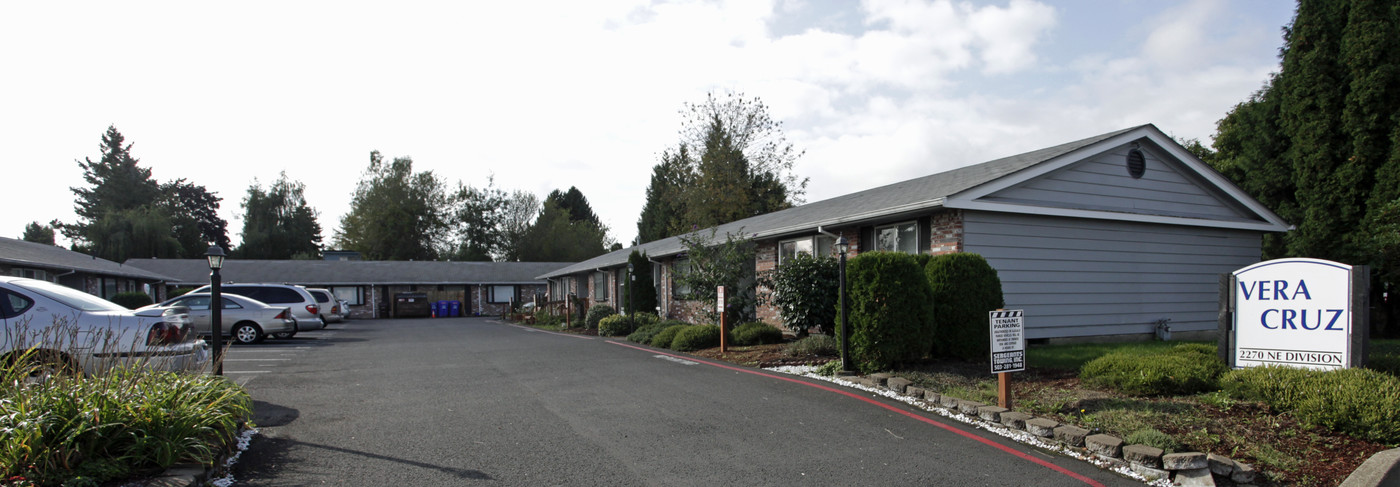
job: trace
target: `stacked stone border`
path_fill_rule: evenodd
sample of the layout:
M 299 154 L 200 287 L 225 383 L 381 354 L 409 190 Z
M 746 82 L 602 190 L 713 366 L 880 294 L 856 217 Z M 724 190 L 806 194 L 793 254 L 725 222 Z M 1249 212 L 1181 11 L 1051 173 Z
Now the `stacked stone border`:
M 1194 452 L 1166 454 L 1163 450 L 1146 445 L 1126 444 L 1123 439 L 1104 434 L 1096 434 L 1084 428 L 991 405 L 946 395 L 914 386 L 910 380 L 882 373 L 860 376 L 827 377 L 812 373 L 813 367 L 792 366 L 773 368 L 769 370 L 813 378 L 871 392 L 964 422 L 1022 443 L 1059 452 L 1152 485 L 1171 486 L 1253 486 L 1256 479 L 1263 480 L 1253 466 L 1220 455 Z

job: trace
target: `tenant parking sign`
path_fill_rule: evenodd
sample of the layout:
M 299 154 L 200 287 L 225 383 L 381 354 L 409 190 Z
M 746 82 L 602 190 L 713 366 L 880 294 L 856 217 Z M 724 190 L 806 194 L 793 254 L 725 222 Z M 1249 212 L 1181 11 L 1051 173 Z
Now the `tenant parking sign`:
M 1349 367 L 1351 363 L 1352 303 L 1352 266 L 1318 259 L 1292 258 L 1262 262 L 1233 272 L 1235 352 L 1235 366 L 1240 367 L 1267 365 L 1283 365 L 1315 369 L 1333 369 Z
M 1023 310 L 998 310 L 989 312 L 990 335 L 991 341 L 991 373 L 1017 372 L 1025 370 L 1025 340 L 1023 314 Z

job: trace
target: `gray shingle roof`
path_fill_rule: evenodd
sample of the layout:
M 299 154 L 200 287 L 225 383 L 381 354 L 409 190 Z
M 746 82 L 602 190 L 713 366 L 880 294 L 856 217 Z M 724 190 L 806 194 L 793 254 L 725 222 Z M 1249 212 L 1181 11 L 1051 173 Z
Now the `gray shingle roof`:
M 947 197 L 1053 159 L 1091 145 L 1150 125 L 1143 125 L 1099 135 L 1076 141 L 914 179 L 904 181 L 740 220 L 715 227 L 717 239 L 729 234 L 758 238 L 768 238 L 813 231 L 819 226 L 833 226 L 940 207 Z M 616 251 L 544 274 L 540 278 L 552 278 L 625 264 L 630 253 L 635 250 L 644 252 L 651 257 L 674 255 L 684 251 L 685 247 L 679 235 Z M 707 235 L 710 229 L 701 230 Z
M 51 245 L 36 243 L 20 240 L 0 237 L 0 262 L 25 267 L 63 271 L 73 271 L 110 276 L 134 278 L 155 281 L 166 281 L 168 277 L 148 270 L 129 266 Z
M 261 260 L 227 259 L 220 275 L 224 281 L 286 283 L 324 285 L 350 285 L 515 284 L 544 284 L 538 276 L 566 266 L 571 263 L 509 262 L 392 261 Z M 206 259 L 133 259 L 126 262 L 126 266 L 140 268 L 170 276 L 172 285 L 200 285 L 209 283 L 210 271 Z

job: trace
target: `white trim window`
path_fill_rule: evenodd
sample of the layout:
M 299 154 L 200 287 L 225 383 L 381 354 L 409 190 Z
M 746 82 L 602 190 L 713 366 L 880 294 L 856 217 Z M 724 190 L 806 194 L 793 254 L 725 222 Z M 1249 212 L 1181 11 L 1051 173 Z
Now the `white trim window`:
M 609 292 L 609 288 L 607 284 L 607 272 L 595 272 L 593 279 L 593 288 L 594 300 L 600 302 L 608 300 Z
M 834 247 L 835 239 L 826 235 L 813 236 L 790 240 L 780 241 L 778 245 L 778 265 L 781 266 L 783 262 L 803 254 L 815 257 L 829 257 L 835 255 Z
M 334 286 L 329 289 L 337 299 L 344 300 L 350 305 L 364 305 L 362 290 L 360 286 Z
M 876 227 L 874 231 L 875 237 L 875 250 L 900 252 L 914 254 L 920 253 L 918 246 L 918 224 L 914 221 L 908 221 L 884 226 Z
M 515 285 L 493 285 L 488 287 L 490 291 L 488 301 L 491 303 L 508 303 L 514 300 L 515 296 Z
M 688 260 L 682 259 L 674 260 L 671 267 L 671 274 L 672 294 L 673 298 L 680 300 L 687 300 L 691 291 L 689 286 L 683 283 L 678 276 L 688 272 L 690 264 Z

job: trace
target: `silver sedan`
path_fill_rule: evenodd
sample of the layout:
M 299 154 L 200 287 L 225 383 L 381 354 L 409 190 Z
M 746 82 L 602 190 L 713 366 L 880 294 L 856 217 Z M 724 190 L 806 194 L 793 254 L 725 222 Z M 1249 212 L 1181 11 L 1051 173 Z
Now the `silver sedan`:
M 222 294 L 223 307 L 222 314 L 222 334 L 242 344 L 260 343 L 270 334 L 296 332 L 296 323 L 289 308 L 274 306 L 236 294 Z M 139 309 L 157 308 L 184 307 L 188 308 L 195 332 L 203 336 L 212 335 L 212 310 L 210 306 L 211 297 L 210 293 L 189 293 L 160 303 L 147 306 Z

